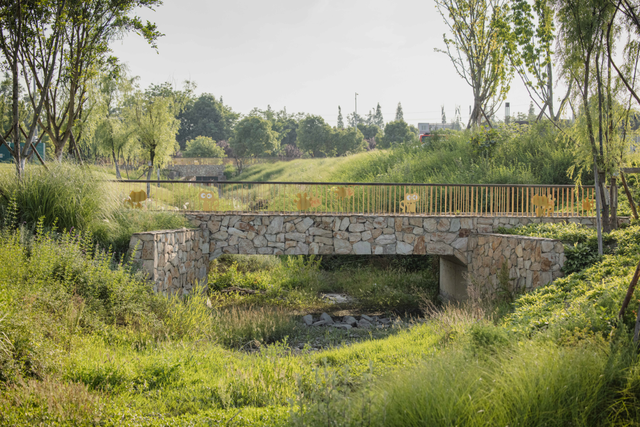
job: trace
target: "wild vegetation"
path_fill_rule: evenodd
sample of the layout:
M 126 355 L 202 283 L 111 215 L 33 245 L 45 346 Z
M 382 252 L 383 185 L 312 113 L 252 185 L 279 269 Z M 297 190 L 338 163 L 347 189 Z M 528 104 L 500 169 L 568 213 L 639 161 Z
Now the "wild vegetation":
M 509 232 L 562 239 L 567 247 L 566 277 L 528 294 L 490 295 L 479 289 L 470 289 L 471 299 L 464 305 L 444 304 L 437 299 L 437 266 L 422 257 L 396 259 L 233 256 L 221 257 L 211 265 L 208 290 L 199 289 L 182 298 L 154 294 L 126 259 L 116 260 L 98 236 L 103 223 L 110 227 L 118 207 L 105 196 L 108 188 L 97 187 L 99 199 L 83 187 L 106 185 L 102 180 L 73 180 L 87 171 L 63 165 L 64 182 L 53 173 L 35 170 L 19 185 L 6 176 L 1 190 L 11 195 L 3 208 L 3 227 L 0 238 L 0 377 L 1 425 L 57 424 L 62 425 L 179 425 L 221 423 L 240 425 L 453 425 L 520 424 L 633 425 L 639 414 L 639 363 L 630 332 L 635 321 L 635 311 L 630 309 L 621 321 L 616 316 L 639 257 L 640 227 L 635 225 L 606 235 L 608 253 L 601 259 L 594 248 L 595 231 L 575 225 L 535 225 Z M 396 320 L 386 329 L 343 330 L 302 326 L 301 315 L 322 312 L 338 314 L 384 314 Z M 78 204 L 79 219 L 53 204 L 42 215 L 32 212 L 29 202 L 43 191 L 57 193 L 57 200 Z M 139 221 L 159 225 L 164 216 L 136 210 Z M 343 304 L 332 304 L 322 295 L 342 292 L 354 298 Z M 223 292 L 233 287 L 256 292 Z M 60 221 L 51 220 L 59 211 Z
M 139 184 L 166 212 L 127 208 L 111 177 L 159 178 L 171 156 L 235 156 L 240 180 L 430 183 L 596 184 L 614 200 L 617 174 L 622 167 L 639 165 L 631 140 L 638 134 L 637 71 L 640 52 L 637 7 L 630 1 L 539 2 L 492 0 L 436 1 L 451 34 L 444 37 L 447 56 L 475 93 L 468 129 L 462 132 L 459 108 L 452 128 L 419 140 L 417 129 L 405 121 L 400 102 L 394 120 L 385 123 L 379 103 L 363 117 L 354 112 L 344 119 L 340 106 L 335 128 L 318 116 L 257 108 L 242 116 L 211 94 L 196 95 L 193 81 L 180 88 L 168 83 L 141 88 L 109 51 L 112 40 L 133 30 L 154 46 L 161 31 L 134 14 L 141 7 L 160 6 L 160 1 L 60 1 L 6 2 L 0 6 L 0 52 L 5 79 L 0 84 L 0 140 L 15 162 L 0 171 L 0 424 L 14 426 L 49 425 L 255 425 L 356 426 L 485 425 L 632 426 L 640 421 L 640 358 L 632 337 L 640 303 L 637 289 L 624 316 L 617 314 L 640 257 L 640 224 L 611 231 L 609 204 L 600 206 L 605 219 L 604 252 L 599 254 L 598 232 L 573 224 L 537 224 L 501 232 L 557 238 L 566 245 L 565 277 L 527 293 L 510 286 L 508 275 L 502 275 L 498 293 L 472 281 L 467 302 L 449 303 L 439 300 L 436 258 L 245 257 L 224 255 L 211 263 L 207 286 L 198 285 L 186 296 L 156 294 L 130 258 L 129 241 L 133 232 L 190 226 L 175 210 L 188 202 L 167 185 Z M 499 123 L 494 114 L 515 73 L 521 77 L 537 105 L 526 124 Z M 303 325 L 303 314 L 383 315 L 394 320 L 385 328 L 344 330 Z M 243 157 L 291 157 L 299 160 L 241 168 Z M 56 163 L 37 160 L 36 147 L 44 142 Z M 555 107 L 553 91 L 560 80 L 568 92 Z M 346 303 L 332 303 L 327 293 L 348 294 Z M 631 196 L 640 197 L 638 181 L 630 176 Z M 568 104 L 573 109 L 573 121 L 560 120 Z M 620 215 L 631 212 L 620 192 Z M 112 163 L 108 171 L 87 164 Z

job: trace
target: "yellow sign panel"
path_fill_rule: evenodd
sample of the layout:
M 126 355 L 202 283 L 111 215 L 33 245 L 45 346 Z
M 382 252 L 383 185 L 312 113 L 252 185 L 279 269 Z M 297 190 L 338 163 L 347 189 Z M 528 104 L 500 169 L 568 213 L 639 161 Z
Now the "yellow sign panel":
M 354 189 L 349 187 L 338 187 L 333 190 L 338 198 L 343 199 L 348 197 L 352 197 L 355 193 Z
M 540 195 L 536 195 L 532 197 L 531 202 L 534 207 L 537 217 L 547 216 L 554 213 L 554 209 L 555 199 L 547 196 Z
M 212 192 L 208 191 L 202 191 L 198 194 L 200 199 L 203 203 L 203 207 L 202 210 L 207 211 L 211 211 L 216 210 L 218 204 L 218 200 Z
M 306 193 L 297 193 L 297 199 L 293 199 L 296 203 L 297 208 L 299 211 L 303 211 L 320 206 L 321 202 L 319 198 L 309 195 L 305 192 Z
M 142 208 L 142 204 L 141 203 L 147 199 L 147 195 L 145 191 L 143 190 L 139 190 L 141 191 L 131 191 L 129 197 L 125 200 L 125 204 L 127 204 L 132 208 L 138 208 L 138 209 Z
M 588 211 L 590 211 L 594 209 L 595 205 L 592 200 L 588 199 L 584 199 L 582 203 L 582 206 L 583 210 Z
M 416 204 L 419 200 L 419 195 L 415 193 L 411 193 L 413 194 L 409 194 L 405 195 L 405 200 L 401 201 L 400 203 L 400 207 L 403 213 L 416 213 Z

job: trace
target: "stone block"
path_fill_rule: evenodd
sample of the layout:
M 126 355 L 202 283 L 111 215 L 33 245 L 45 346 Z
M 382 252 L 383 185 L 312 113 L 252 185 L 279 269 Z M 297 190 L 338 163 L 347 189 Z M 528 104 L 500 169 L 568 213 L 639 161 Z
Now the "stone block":
M 268 242 L 268 240 L 263 236 L 258 236 L 253 239 L 253 243 L 256 248 L 262 248 L 267 246 Z
M 352 249 L 352 245 L 346 240 L 336 238 L 335 240 L 334 238 L 334 243 L 335 253 L 338 254 L 350 254 Z
M 216 240 L 226 240 L 228 237 L 229 236 L 227 232 L 222 231 L 218 231 L 218 232 L 212 234 L 211 237 L 212 238 Z
M 553 250 L 555 245 L 555 243 L 554 241 L 546 240 L 541 242 L 541 248 L 543 253 L 549 252 Z
M 333 237 L 338 238 L 344 240 L 348 240 L 349 234 L 347 231 L 340 231 L 333 233 Z
M 348 231 L 351 233 L 359 233 L 365 231 L 364 224 L 360 223 L 354 223 L 356 224 L 352 224 L 348 227 Z
M 325 229 L 314 227 L 313 227 L 308 230 L 308 234 L 314 236 L 333 237 L 333 232 L 329 229 Z
M 333 246 L 329 246 L 325 245 L 320 247 L 320 252 L 318 252 L 322 255 L 329 254 L 334 254 L 334 248 Z
M 376 244 L 383 245 L 391 244 L 396 242 L 396 236 L 392 234 L 384 234 L 375 239 Z
M 374 228 L 377 229 L 385 228 L 386 224 L 386 222 L 385 218 L 381 217 L 376 217 L 373 223 Z
M 353 250 L 355 254 L 362 255 L 367 255 L 371 254 L 371 245 L 369 242 L 363 241 L 359 241 L 353 245 Z
M 396 245 L 394 244 L 384 245 L 384 254 L 396 254 Z
M 416 238 L 414 245 L 413 253 L 417 255 L 422 255 L 426 254 L 426 249 L 425 242 L 426 236 L 421 235 Z
M 458 238 L 454 240 L 451 244 L 451 246 L 455 249 L 462 251 L 466 251 L 467 250 L 468 242 L 468 238 L 464 237 L 466 238 Z
M 306 235 L 303 233 L 292 232 L 294 233 L 286 233 L 285 236 L 286 240 L 293 240 L 299 242 L 305 242 L 306 240 Z
M 453 233 L 457 232 L 460 230 L 461 226 L 461 222 L 459 218 L 453 218 L 450 223 L 450 227 L 449 231 Z
M 366 231 L 362 233 L 361 238 L 363 240 L 367 241 L 371 239 L 372 239 L 372 231 Z
M 303 233 L 307 231 L 314 223 L 314 222 L 311 218 L 307 217 L 295 225 L 296 230 L 300 233 Z
M 413 245 L 410 244 L 405 242 L 398 242 L 396 246 L 396 253 L 402 255 L 408 255 L 413 253 Z
M 143 246 L 142 249 L 141 253 L 142 255 L 142 259 L 147 260 L 153 260 L 155 256 L 155 245 L 153 241 L 146 241 Z
M 362 233 L 350 233 L 348 239 L 352 244 L 361 240 L 362 240 Z
M 451 223 L 451 220 L 447 218 L 440 218 L 437 220 L 437 224 L 436 228 L 437 230 L 442 232 L 447 231 L 449 231 Z
M 313 240 L 314 240 L 314 242 L 321 244 L 329 245 L 333 245 L 333 239 L 319 236 L 315 236 Z
M 453 255 L 454 250 L 452 246 L 442 242 L 428 242 L 427 245 L 427 254 L 432 255 Z
M 266 233 L 267 234 L 275 234 L 282 233 L 284 220 L 282 216 L 275 216 L 271 221 L 267 228 Z
M 414 227 L 422 227 L 423 220 L 421 219 L 423 218 L 416 217 L 413 217 L 409 218 L 409 225 L 413 226 Z

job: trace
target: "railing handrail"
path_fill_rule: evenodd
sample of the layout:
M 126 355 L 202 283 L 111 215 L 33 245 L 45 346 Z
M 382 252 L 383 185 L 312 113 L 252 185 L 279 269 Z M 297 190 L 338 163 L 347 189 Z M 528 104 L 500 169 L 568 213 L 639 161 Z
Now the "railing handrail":
M 497 187 L 499 188 L 504 187 L 529 188 L 533 187 L 538 188 L 594 188 L 594 185 L 581 185 L 581 186 L 566 184 L 562 185 L 556 184 L 464 184 L 456 183 L 452 184 L 432 183 L 369 183 L 347 182 L 322 182 L 268 181 L 194 181 L 172 180 L 121 180 L 114 179 L 106 181 L 110 182 L 133 183 L 143 183 L 156 184 L 160 183 L 191 184 L 222 184 L 226 185 L 251 184 L 275 184 L 280 185 L 284 184 L 293 185 L 334 185 L 347 186 L 421 186 L 426 187 L 430 186 L 439 187 Z

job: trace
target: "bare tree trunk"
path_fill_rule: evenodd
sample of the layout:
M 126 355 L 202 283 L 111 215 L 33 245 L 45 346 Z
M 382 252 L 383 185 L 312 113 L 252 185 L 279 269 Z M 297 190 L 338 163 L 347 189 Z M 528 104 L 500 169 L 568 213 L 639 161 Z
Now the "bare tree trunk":
M 617 181 L 615 177 L 610 177 L 610 198 L 609 196 L 610 203 L 610 227 L 614 230 L 618 228 L 617 209 L 617 204 L 618 192 Z
M 22 177 L 23 171 L 23 163 L 21 160 L 20 133 L 19 110 L 19 76 L 18 57 L 19 41 L 17 38 L 20 35 L 16 35 L 16 40 L 14 48 L 14 52 L 12 68 L 13 85 L 12 90 L 13 138 L 13 148 L 15 160 L 16 170 L 18 177 Z M 16 2 L 16 9 L 21 9 L 20 0 Z M 16 16 L 18 20 L 18 28 L 20 28 L 20 18 Z
M 598 174 L 599 176 L 596 160 L 594 155 L 594 173 L 596 196 L 596 225 L 597 233 L 598 249 L 598 253 L 601 257 L 603 254 L 603 244 L 602 233 L 601 214 L 600 212 L 602 203 L 601 190 L 599 183 Z
M 150 159 L 148 167 L 147 180 L 147 197 L 150 199 L 151 195 L 150 188 L 151 190 L 150 182 L 152 173 L 154 166 L 155 150 L 152 149 L 150 152 Z
M 116 156 L 115 151 L 112 146 L 112 155 L 115 167 L 116 173 L 116 178 L 118 179 L 122 179 L 118 164 L 118 162 Z

